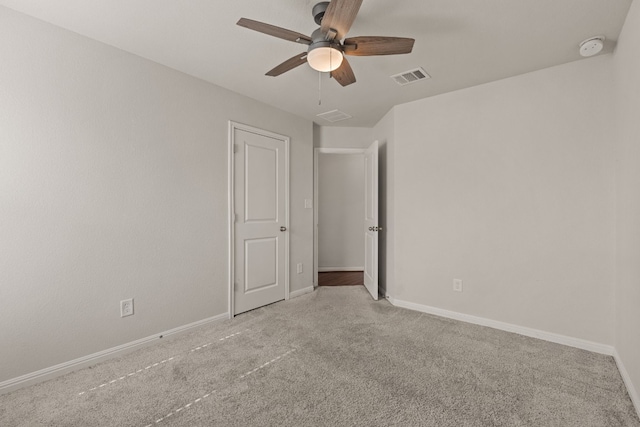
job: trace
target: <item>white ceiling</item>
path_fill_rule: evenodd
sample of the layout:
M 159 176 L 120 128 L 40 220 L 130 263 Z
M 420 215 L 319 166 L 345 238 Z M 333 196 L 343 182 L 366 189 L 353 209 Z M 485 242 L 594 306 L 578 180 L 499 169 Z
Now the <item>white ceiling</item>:
M 604 54 L 613 50 L 632 0 L 365 0 L 348 36 L 390 36 L 416 38 L 413 53 L 406 55 L 375 57 L 348 57 L 357 78 L 356 84 L 344 87 L 322 75 L 322 105 L 318 105 L 319 75 L 305 64 L 276 78 L 263 75 L 279 63 L 305 50 L 305 46 L 265 35 L 234 25 L 242 16 L 310 35 L 316 27 L 310 12 L 317 0 L 226 0 L 0 0 L 0 4 L 86 36 L 184 72 L 324 125 L 330 125 L 316 115 L 336 108 L 354 117 L 336 124 L 342 126 L 372 126 L 394 105 L 524 73 L 580 59 L 577 46 L 583 39 L 598 35 L 607 36 Z M 433 78 L 402 87 L 396 84 L 389 76 L 422 66 Z

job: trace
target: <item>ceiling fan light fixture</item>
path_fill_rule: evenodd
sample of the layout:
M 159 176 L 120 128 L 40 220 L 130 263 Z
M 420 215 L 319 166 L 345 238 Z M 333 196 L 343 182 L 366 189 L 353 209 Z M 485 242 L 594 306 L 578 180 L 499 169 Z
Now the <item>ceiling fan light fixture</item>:
M 364 0 L 333 0 L 318 3 L 313 7 L 312 12 L 316 24 L 321 25 L 310 36 L 266 23 L 245 18 L 239 18 L 237 25 L 271 36 L 309 46 L 306 51 L 289 58 L 266 73 L 267 76 L 278 76 L 307 62 L 312 69 L 321 72 L 330 72 L 333 79 L 343 87 L 356 83 L 356 78 L 347 58 L 342 55 L 353 56 L 370 56 L 406 54 L 411 53 L 415 40 L 403 37 L 371 36 L 345 38 L 355 20 Z
M 309 47 L 307 57 L 307 61 L 312 68 L 320 72 L 330 72 L 339 68 L 343 60 L 343 53 L 335 45 L 328 42 L 322 42 L 320 43 L 315 43 Z

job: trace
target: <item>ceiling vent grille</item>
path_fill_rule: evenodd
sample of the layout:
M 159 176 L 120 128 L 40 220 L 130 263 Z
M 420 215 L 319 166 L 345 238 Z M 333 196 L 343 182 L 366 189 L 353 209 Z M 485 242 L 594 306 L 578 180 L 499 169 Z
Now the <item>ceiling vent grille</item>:
M 337 110 L 333 110 L 323 113 L 316 115 L 319 117 L 330 122 L 337 122 L 351 118 L 353 117 L 343 112 L 336 109 Z
M 418 68 L 413 70 L 407 71 L 391 76 L 392 79 L 398 84 L 402 86 L 420 81 L 426 79 L 430 78 L 430 77 L 423 68 Z

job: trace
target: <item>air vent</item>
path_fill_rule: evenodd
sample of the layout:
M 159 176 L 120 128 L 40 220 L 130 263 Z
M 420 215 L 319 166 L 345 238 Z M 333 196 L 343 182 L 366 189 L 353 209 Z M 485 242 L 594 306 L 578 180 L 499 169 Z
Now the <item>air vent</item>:
M 418 81 L 430 78 L 430 77 L 423 68 L 419 68 L 404 72 L 391 76 L 392 79 L 397 83 L 402 86 L 409 84 L 414 83 Z
M 343 112 L 336 109 L 337 110 L 333 110 L 323 113 L 317 115 L 317 116 L 330 122 L 337 122 L 351 118 L 353 117 Z

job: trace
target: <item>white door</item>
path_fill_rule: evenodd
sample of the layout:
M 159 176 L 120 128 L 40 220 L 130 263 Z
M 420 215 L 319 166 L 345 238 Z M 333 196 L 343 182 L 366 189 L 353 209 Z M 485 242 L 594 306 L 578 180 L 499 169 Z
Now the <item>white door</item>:
M 365 201 L 364 224 L 365 255 L 364 284 L 374 300 L 378 300 L 378 233 L 380 229 L 378 225 L 378 143 L 376 140 L 365 152 Z
M 236 125 L 232 125 L 232 131 L 234 179 L 233 203 L 235 216 L 234 232 L 233 291 L 233 313 L 237 314 L 281 300 L 288 296 L 288 149 L 288 139 L 249 128 L 240 128 Z

